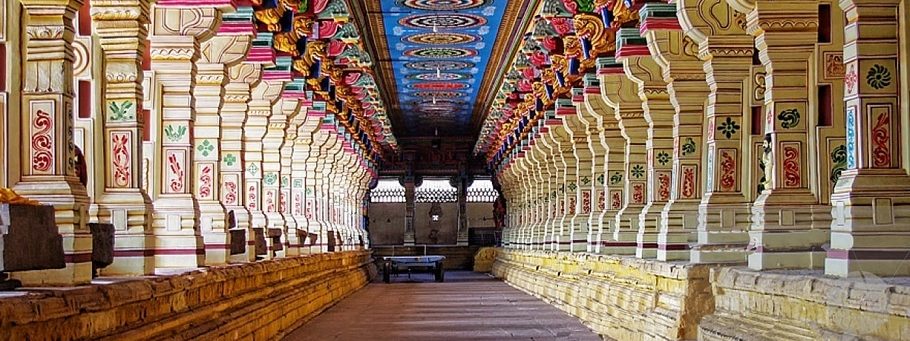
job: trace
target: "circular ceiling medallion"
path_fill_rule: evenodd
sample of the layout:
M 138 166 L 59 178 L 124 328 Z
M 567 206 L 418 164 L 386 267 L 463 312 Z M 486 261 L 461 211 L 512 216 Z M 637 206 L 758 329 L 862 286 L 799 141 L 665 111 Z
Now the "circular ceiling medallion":
M 487 20 L 482 16 L 467 14 L 427 14 L 423 15 L 414 15 L 403 18 L 399 22 L 401 25 L 412 28 L 416 28 L 433 29 L 434 27 L 438 29 L 460 29 L 477 27 L 486 24 Z
M 431 98 L 437 98 L 441 99 L 448 98 L 457 98 L 465 96 L 465 94 L 460 92 L 450 91 L 420 91 L 414 92 L 409 94 L 416 97 Z
M 483 0 L 402 0 L 400 3 L 406 6 L 414 9 L 429 10 L 463 10 L 470 9 L 482 6 L 487 1 Z
M 470 75 L 458 73 L 453 73 L 441 72 L 439 73 L 429 73 L 415 74 L 407 76 L 407 78 L 412 80 L 431 81 L 449 81 L 466 80 L 470 78 Z
M 456 48 L 438 48 L 433 47 L 429 48 L 421 48 L 404 51 L 404 56 L 426 58 L 439 59 L 458 58 L 471 57 L 476 55 L 477 51 L 472 49 Z
M 438 69 L 444 71 L 460 70 L 463 69 L 473 68 L 476 65 L 470 62 L 458 61 L 420 61 L 416 62 L 410 62 L 405 64 L 406 68 L 419 70 L 434 71 Z
M 479 38 L 470 34 L 454 33 L 422 33 L 408 36 L 404 38 L 405 41 L 416 44 L 429 45 L 445 45 L 464 44 L 477 41 Z
M 422 82 L 409 85 L 410 89 L 421 90 L 460 90 L 468 88 L 468 84 L 455 82 Z

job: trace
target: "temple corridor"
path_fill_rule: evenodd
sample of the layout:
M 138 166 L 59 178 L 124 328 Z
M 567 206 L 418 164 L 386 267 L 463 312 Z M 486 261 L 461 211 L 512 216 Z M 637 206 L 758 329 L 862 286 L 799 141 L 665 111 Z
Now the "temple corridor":
M 308 339 L 588 339 L 587 330 L 608 341 L 910 340 L 910 0 L 0 0 L 0 340 L 243 340 Z M 432 271 L 435 282 L 381 284 L 384 275 L 418 269 Z
M 459 271 L 448 274 L 444 283 L 435 283 L 429 274 L 415 274 L 409 279 L 404 274 L 389 284 L 375 281 L 337 304 L 285 337 L 286 341 L 327 340 L 562 340 L 597 341 L 602 339 L 566 313 L 487 275 L 470 272 Z

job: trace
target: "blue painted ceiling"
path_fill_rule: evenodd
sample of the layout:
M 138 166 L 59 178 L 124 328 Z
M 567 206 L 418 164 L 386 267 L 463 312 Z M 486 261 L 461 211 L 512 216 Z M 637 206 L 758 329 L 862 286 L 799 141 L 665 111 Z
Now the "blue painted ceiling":
M 437 133 L 441 136 L 462 135 L 470 134 L 471 118 L 480 87 L 488 67 L 494 67 L 488 63 L 508 0 L 382 0 L 383 21 L 404 124 L 404 130 L 408 135 L 431 136 Z

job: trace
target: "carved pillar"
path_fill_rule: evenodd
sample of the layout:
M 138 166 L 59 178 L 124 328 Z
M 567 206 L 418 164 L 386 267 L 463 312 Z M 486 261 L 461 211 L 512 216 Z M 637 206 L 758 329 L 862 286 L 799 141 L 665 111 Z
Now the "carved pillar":
M 280 185 L 281 193 L 279 197 L 279 211 L 283 216 L 285 223 L 284 233 L 285 239 L 285 256 L 299 256 L 301 240 L 298 231 L 299 227 L 297 218 L 302 215 L 302 209 L 295 212 L 295 203 L 302 203 L 302 192 L 296 191 L 294 185 L 295 173 L 295 168 L 299 168 L 298 172 L 302 171 L 305 166 L 299 161 L 305 161 L 301 157 L 297 163 L 294 156 L 301 156 L 301 151 L 297 142 L 301 127 L 306 119 L 306 101 L 301 97 L 295 98 L 284 98 L 282 106 L 283 110 L 293 110 L 289 114 L 289 123 L 285 131 L 284 141 L 281 151 L 281 164 Z M 302 190 L 303 180 L 298 178 L 300 183 L 299 189 Z M 295 201 L 295 194 L 300 194 L 299 200 Z M 293 93 L 285 89 L 285 95 Z M 296 92 L 299 97 L 302 93 Z
M 640 215 L 646 203 L 646 188 L 650 174 L 647 170 L 647 159 L 648 123 L 645 119 L 641 100 L 638 95 L 638 85 L 626 77 L 621 64 L 617 64 L 613 58 L 600 58 L 598 62 L 598 72 L 601 79 L 601 92 L 606 103 L 614 108 L 614 114 L 622 135 L 626 141 L 624 170 L 620 178 L 623 188 L 622 206 L 617 213 L 613 229 L 613 244 L 608 246 L 612 254 L 631 254 L 636 252 Z M 617 174 L 611 174 L 611 183 L 613 178 Z
M 708 0 L 684 0 L 676 3 L 679 21 L 686 35 L 699 45 L 699 57 L 702 61 L 709 90 L 705 111 L 706 124 L 704 138 L 705 168 L 700 168 L 704 175 L 704 195 L 699 206 L 697 233 L 697 241 L 690 253 L 690 261 L 695 263 L 744 262 L 748 240 L 747 230 L 750 225 L 750 196 L 742 181 L 750 172 L 746 166 L 746 148 L 749 144 L 744 131 L 749 118 L 743 104 L 747 102 L 743 82 L 750 74 L 753 46 L 753 39 L 744 32 L 745 16 L 737 13 L 727 5 Z
M 756 199 L 752 208 L 752 224 L 750 238 L 755 250 L 748 258 L 750 268 L 757 270 L 779 268 L 821 268 L 824 252 L 821 247 L 828 241 L 828 229 L 830 225 L 830 210 L 819 207 L 819 201 L 809 188 L 809 175 L 814 166 L 809 164 L 809 128 L 812 124 L 815 110 L 809 106 L 810 64 L 813 60 L 817 40 L 818 6 L 815 0 L 780 2 L 757 1 L 753 8 L 742 8 L 747 5 L 730 1 L 730 5 L 741 12 L 748 12 L 748 31 L 755 37 L 760 59 L 766 70 L 765 115 L 765 132 L 770 145 L 765 168 L 770 183 Z
M 304 187 L 304 213 L 306 220 L 306 229 L 310 237 L 316 238 L 315 242 L 308 241 L 308 252 L 313 253 L 322 252 L 323 246 L 326 242 L 324 238 L 320 237 L 320 234 L 323 229 L 316 217 L 316 207 L 318 178 L 317 169 L 321 158 L 324 158 L 322 148 L 327 142 L 330 136 L 321 130 L 322 122 L 326 115 L 325 108 L 325 102 L 313 102 L 313 106 L 308 112 L 308 116 L 312 117 L 313 121 L 313 128 L 307 154 Z M 308 123 L 311 118 L 308 117 Z
M 67 1 L 23 0 L 24 32 L 21 70 L 24 74 L 22 85 L 22 96 L 19 133 L 22 151 L 20 165 L 20 178 L 13 188 L 21 195 L 48 205 L 54 205 L 57 228 L 63 239 L 66 264 L 66 269 L 16 273 L 14 277 L 22 281 L 25 286 L 47 284 L 70 285 L 87 283 L 91 278 L 91 262 L 92 238 L 86 226 L 88 200 L 86 189 L 75 175 L 75 146 L 73 140 L 73 42 L 74 30 L 71 22 L 82 1 L 74 0 Z
M 658 260 L 688 260 L 690 251 L 688 247 L 690 240 L 694 241 L 698 207 L 703 191 L 700 180 L 703 144 L 702 140 L 705 100 L 709 94 L 702 63 L 698 58 L 698 45 L 682 32 L 676 14 L 676 5 L 670 4 L 648 3 L 640 11 L 642 30 L 645 34 L 651 52 L 655 55 L 654 62 L 659 65 L 675 112 L 673 130 L 673 149 L 670 200 L 662 210 L 657 255 Z
M 467 200 L 468 178 L 465 176 L 461 175 L 457 177 L 457 181 L 458 189 L 457 187 L 458 215 L 458 231 L 456 244 L 460 246 L 467 246 L 469 242 L 467 208 Z
M 336 162 L 339 144 L 337 133 L 334 123 L 334 115 L 327 115 L 323 120 L 320 133 L 326 135 L 327 139 L 320 149 L 315 171 L 315 178 L 316 182 L 315 191 L 316 195 L 315 200 L 314 212 L 315 218 L 321 228 L 319 232 L 319 238 L 322 242 L 320 246 L 322 251 L 326 252 L 328 248 L 329 239 L 335 240 L 335 228 L 328 219 L 330 211 L 329 204 L 329 192 L 331 177 L 331 165 Z
M 309 200 L 312 194 L 312 189 L 306 184 L 313 181 L 309 178 L 308 171 L 313 167 L 309 161 L 313 156 L 314 152 L 312 146 L 321 122 L 324 112 L 318 111 L 309 101 L 305 120 L 298 130 L 298 136 L 295 144 L 292 165 L 292 177 L 293 215 L 301 234 L 300 246 L 300 253 L 307 254 L 312 251 L 309 245 L 308 234 L 311 229 L 312 218 L 307 207 L 312 207 Z
M 576 106 L 570 99 L 558 99 L 556 105 L 556 112 L 558 117 L 563 117 L 563 122 L 567 137 L 567 142 L 571 148 L 569 151 L 572 156 L 573 164 L 567 166 L 574 171 L 574 178 L 569 178 L 567 189 L 570 201 L 570 213 L 567 217 L 569 226 L 571 230 L 571 237 L 566 241 L 570 243 L 568 250 L 575 252 L 587 251 L 587 237 L 589 233 L 588 219 L 591 213 L 591 198 L 593 186 L 593 156 L 588 144 L 586 123 L 579 119 Z
M 625 160 L 625 146 L 626 142 L 619 127 L 614 108 L 605 102 L 601 93 L 601 84 L 596 75 L 586 75 L 585 80 L 585 111 L 596 118 L 601 141 L 604 146 L 604 166 L 603 181 L 598 176 L 598 186 L 603 188 L 603 192 L 598 196 L 598 206 L 602 212 L 595 218 L 599 221 L 597 225 L 597 237 L 593 239 L 596 247 L 590 252 L 605 253 L 613 253 L 611 247 L 623 247 L 613 240 L 612 229 L 615 223 L 615 218 L 623 202 L 623 180 L 625 172 L 624 164 Z
M 540 183 L 543 200 L 544 229 L 541 244 L 541 249 L 548 250 L 554 249 L 552 243 L 554 239 L 554 232 L 558 226 L 556 222 L 557 216 L 557 187 L 556 182 L 557 170 L 554 166 L 554 151 L 548 139 L 545 135 L 549 130 L 548 124 L 562 124 L 555 119 L 548 123 L 549 118 L 545 116 L 539 120 L 535 135 L 537 137 L 532 142 L 540 151 L 541 183 Z
M 840 7 L 844 9 L 848 23 L 845 30 L 844 61 L 846 65 L 846 136 L 847 170 L 842 173 L 832 196 L 832 222 L 831 248 L 828 252 L 825 267 L 826 274 L 845 277 L 855 275 L 860 271 L 889 276 L 910 274 L 910 262 L 907 257 L 910 243 L 910 181 L 904 168 L 907 144 L 906 119 L 906 87 L 901 81 L 906 81 L 906 71 L 899 73 L 899 65 L 906 65 L 907 58 L 904 54 L 908 37 L 899 35 L 908 31 L 903 25 L 907 24 L 906 14 L 902 19 L 898 0 L 875 1 L 855 0 L 840 1 Z
M 582 193 L 582 212 L 587 212 L 588 216 L 584 223 L 587 228 L 587 235 L 586 252 L 596 252 L 601 224 L 601 216 L 605 208 L 605 185 L 606 179 L 604 173 L 606 169 L 607 151 L 603 136 L 603 127 L 600 119 L 585 108 L 585 90 L 591 80 L 585 79 L 584 87 L 572 89 L 572 100 L 579 120 L 584 126 L 586 145 L 591 154 L 590 176 L 589 183 L 581 182 L 585 187 L 589 187 L 587 194 Z M 594 89 L 599 93 L 599 87 Z
M 254 229 L 254 242 L 256 237 L 263 238 L 267 233 L 268 223 L 264 212 L 263 169 L 263 139 L 267 132 L 269 119 L 272 114 L 273 105 L 278 98 L 282 88 L 282 83 L 264 79 L 252 89 L 249 109 L 243 131 L 243 162 L 245 170 L 243 192 L 246 199 L 245 204 L 251 215 L 250 225 Z M 263 71 L 263 79 L 270 71 Z
M 104 183 L 104 192 L 96 197 L 99 222 L 115 224 L 115 254 L 114 263 L 104 269 L 103 274 L 125 274 L 138 275 L 153 274 L 155 266 L 154 257 L 146 251 L 154 249 L 154 241 L 150 223 L 151 201 L 142 187 L 142 146 L 144 123 L 141 118 L 142 86 L 143 74 L 141 64 L 146 45 L 149 3 L 142 0 L 116 4 L 106 1 L 92 0 L 92 19 L 103 53 L 104 79 L 101 105 L 104 110 Z
M 193 124 L 194 194 L 199 204 L 200 213 L 199 224 L 205 245 L 206 265 L 218 265 L 227 263 L 230 251 L 230 242 L 227 221 L 227 211 L 222 201 L 221 188 L 221 167 L 223 159 L 228 154 L 221 152 L 222 121 L 221 116 L 225 100 L 225 88 L 230 81 L 227 70 L 247 56 L 254 31 L 251 25 L 243 31 L 238 31 L 235 23 L 230 24 L 226 23 L 216 36 L 207 40 L 200 45 L 200 58 L 196 62 L 196 83 L 193 89 L 193 96 L 196 114 Z
M 222 134 L 220 142 L 221 156 L 220 168 L 221 172 L 221 201 L 229 217 L 233 216 L 234 226 L 226 226 L 236 230 L 244 231 L 247 248 L 243 254 L 235 256 L 236 261 L 255 261 L 255 235 L 252 229 L 250 210 L 246 207 L 247 197 L 244 167 L 245 163 L 244 140 L 245 131 L 244 127 L 249 109 L 249 104 L 251 97 L 251 89 L 259 85 L 261 74 L 261 69 L 259 65 L 243 63 L 230 67 L 228 72 L 229 80 L 225 87 L 224 102 L 220 113 Z

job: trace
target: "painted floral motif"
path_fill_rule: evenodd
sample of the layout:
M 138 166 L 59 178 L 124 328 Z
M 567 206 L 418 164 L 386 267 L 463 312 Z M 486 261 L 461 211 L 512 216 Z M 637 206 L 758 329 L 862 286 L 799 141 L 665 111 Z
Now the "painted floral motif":
M 232 153 L 227 153 L 224 158 L 224 161 L 227 166 L 233 166 L 237 161 L 237 160 L 236 156 Z
M 131 175 L 131 158 L 129 149 L 130 141 L 130 137 L 129 133 L 111 133 L 112 143 L 112 151 L 113 178 L 114 186 L 122 188 L 129 186 Z
M 280 192 L 282 193 L 279 193 L 279 202 L 278 207 L 279 213 L 283 214 L 287 212 L 287 206 L 286 195 L 284 192 Z
M 832 168 L 830 178 L 831 183 L 835 186 L 842 173 L 847 167 L 847 151 L 845 145 L 839 145 L 834 148 L 830 154 Z
M 164 130 L 165 135 L 170 142 L 177 142 L 181 141 L 184 136 L 186 135 L 187 131 L 187 127 L 183 126 L 167 125 Z
M 876 119 L 876 123 L 872 129 L 871 134 L 873 145 L 873 166 L 884 168 L 889 167 L 891 163 L 890 140 L 890 115 L 887 113 L 880 113 Z
M 610 180 L 610 184 L 612 185 L 616 185 L 623 181 L 623 174 L 619 172 L 615 172 L 611 175 Z
M 825 79 L 840 79 L 844 77 L 845 70 L 843 62 L 843 57 L 842 53 L 831 53 L 827 52 L 824 54 L 825 64 Z
M 53 157 L 54 142 L 50 133 L 53 126 L 53 122 L 50 114 L 42 110 L 37 110 L 33 120 L 32 125 L 35 130 L 31 138 L 32 154 L 32 169 L 38 172 L 49 172 L 54 162 Z
M 717 125 L 717 130 L 722 134 L 728 139 L 732 138 L 733 135 L 741 128 L 732 118 L 728 116 L 725 121 L 723 121 L 718 127 Z
M 784 183 L 784 187 L 795 188 L 800 187 L 801 183 L 800 151 L 797 145 L 788 144 L 783 146 L 783 153 L 784 159 L 783 163 Z
M 657 201 L 665 201 L 669 200 L 670 196 L 670 185 L 671 181 L 669 173 L 659 173 L 658 176 L 659 188 Z
M 258 208 L 258 190 L 255 184 L 250 184 L 248 187 L 248 200 L 247 205 L 250 209 L 254 210 Z
M 844 80 L 846 88 L 846 92 L 849 94 L 854 93 L 854 91 L 858 82 L 858 77 L 855 65 L 851 64 L 848 71 L 845 76 Z
M 281 179 L 281 187 L 289 187 L 290 183 L 290 178 L 287 176 L 282 176 Z
M 695 153 L 696 151 L 696 144 L 693 138 L 691 137 L 687 137 L 685 142 L 682 146 L 681 151 L 682 149 L 682 154 L 683 156 L 687 156 Z
M 172 193 L 181 193 L 184 188 L 184 182 L 185 172 L 182 165 L 182 160 L 179 159 L 178 155 L 174 153 L 170 153 L 167 158 L 168 168 L 170 172 L 170 178 L 169 187 Z
M 592 204 L 591 192 L 589 191 L 585 191 L 583 192 L 582 193 L 582 214 L 591 214 Z
M 293 215 L 298 216 L 303 215 L 303 199 L 301 193 L 297 192 L 299 193 L 295 193 L 294 198 L 294 210 Z
M 606 208 L 607 195 L 607 191 L 601 191 L 599 197 L 598 195 L 597 210 L 600 211 L 604 211 Z
M 656 158 L 657 162 L 661 164 L 661 165 L 665 165 L 670 162 L 671 159 L 670 154 L 664 151 L 660 151 L 657 156 Z
M 584 176 L 581 180 L 581 181 L 583 185 L 587 185 L 590 184 L 591 180 L 588 176 Z
M 206 139 L 202 143 L 197 146 L 197 151 L 199 151 L 203 157 L 208 157 L 211 152 L 214 151 L 215 147 L 210 141 Z
M 199 194 L 201 198 L 208 198 L 212 195 L 213 179 L 213 167 L 210 165 L 206 165 L 202 167 L 200 177 Z
M 256 163 L 252 163 L 248 166 L 247 171 L 250 175 L 254 176 L 258 173 L 259 169 L 259 168 Z
M 568 208 L 568 215 L 575 215 L 576 211 L 577 202 L 577 198 L 575 196 L 571 196 L 569 199 Z
M 272 191 L 266 190 L 265 205 L 266 212 L 274 212 L 276 211 L 275 200 L 275 191 Z
M 597 176 L 597 181 L 598 185 L 604 185 L 605 183 L 605 174 L 601 174 Z
M 232 181 L 228 181 L 230 182 L 225 182 L 224 187 L 225 194 L 224 195 L 224 200 L 226 205 L 236 205 L 237 195 L 237 184 Z
M 303 188 L 303 179 L 294 179 L 293 182 L 293 188 Z
M 622 206 L 622 192 L 620 191 L 613 191 L 612 194 L 611 205 L 611 209 L 616 210 L 620 209 Z
M 798 110 L 794 108 L 788 109 L 781 112 L 776 118 L 781 121 L 781 127 L 788 129 L 796 128 L 800 121 L 800 114 Z
M 311 220 L 311 222 L 314 218 L 314 214 L 313 210 L 314 208 L 314 204 L 315 204 L 313 200 L 307 200 L 306 203 L 305 212 L 305 216 L 307 220 Z
M 644 202 L 644 184 L 640 183 L 636 183 L 632 185 L 633 194 L 632 195 L 632 202 L 636 204 L 643 204 Z
M 877 90 L 880 90 L 890 85 L 892 81 L 892 77 L 890 71 L 886 67 L 876 64 L 871 67 L 866 76 L 866 81 L 869 86 Z
M 571 182 L 568 184 L 568 188 L 570 191 L 574 191 L 578 188 L 575 182 Z
M 695 198 L 695 167 L 683 167 L 683 179 L 681 187 L 682 187 L 681 193 L 683 198 Z
M 847 167 L 850 169 L 856 169 L 856 163 L 855 154 L 856 150 L 855 146 L 856 140 L 856 107 L 848 107 L 846 111 L 846 137 Z
M 728 150 L 722 150 L 720 154 L 721 178 L 720 185 L 720 190 L 727 192 L 735 190 L 736 180 L 736 167 L 735 152 Z
M 110 121 L 114 122 L 129 121 L 135 119 L 134 110 L 131 110 L 133 106 L 133 102 L 126 100 L 117 104 L 116 100 L 109 103 Z
M 636 165 L 632 168 L 631 173 L 635 178 L 642 178 L 644 175 L 645 171 L 643 166 L 639 165 Z

